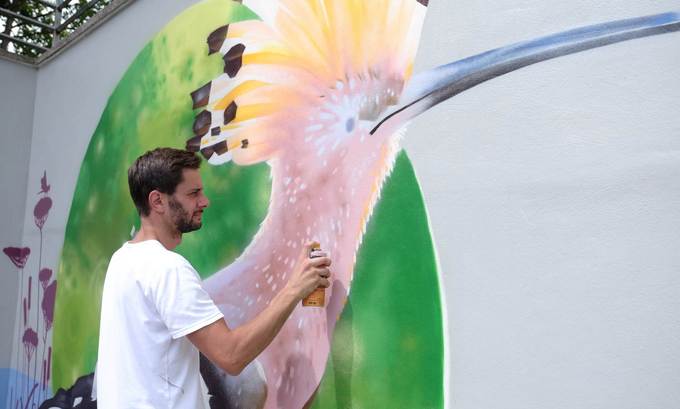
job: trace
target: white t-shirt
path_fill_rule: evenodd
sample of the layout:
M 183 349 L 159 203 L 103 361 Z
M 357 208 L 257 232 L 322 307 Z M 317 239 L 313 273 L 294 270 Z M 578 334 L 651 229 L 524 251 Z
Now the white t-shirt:
M 139 243 L 126 243 L 112 256 L 106 275 L 102 299 L 98 360 L 95 373 L 96 395 L 99 409 L 183 408 L 190 409 L 207 408 L 205 392 L 199 371 L 199 352 L 185 336 L 224 317 L 202 287 L 199 276 L 187 260 L 180 255 L 168 250 L 158 241 L 150 240 Z

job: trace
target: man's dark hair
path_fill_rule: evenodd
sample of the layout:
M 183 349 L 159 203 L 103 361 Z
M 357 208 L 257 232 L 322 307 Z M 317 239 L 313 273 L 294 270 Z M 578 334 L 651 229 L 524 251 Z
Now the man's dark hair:
M 184 169 L 199 169 L 201 160 L 194 152 L 170 148 L 157 148 L 145 153 L 135 160 L 128 170 L 128 181 L 130 194 L 140 216 L 148 216 L 150 212 L 148 198 L 151 191 L 156 190 L 169 195 L 174 194 L 177 185 L 182 182 L 182 173 Z

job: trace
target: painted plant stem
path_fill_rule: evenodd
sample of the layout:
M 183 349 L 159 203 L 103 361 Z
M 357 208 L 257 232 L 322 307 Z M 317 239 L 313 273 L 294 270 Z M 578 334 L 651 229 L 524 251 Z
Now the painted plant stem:
M 20 281 L 20 291 L 18 299 L 18 304 L 19 304 L 17 309 L 18 313 L 16 317 L 16 330 L 15 334 L 17 338 L 17 345 L 22 345 L 20 344 L 21 336 L 21 316 L 22 310 L 23 286 L 23 277 L 24 275 L 23 268 L 21 268 Z M 23 388 L 20 388 L 18 384 L 19 382 L 19 358 L 21 355 L 17 350 L 16 357 L 16 364 L 14 374 L 15 381 L 14 384 L 15 389 L 17 398 L 19 397 Z
M 43 235 L 42 226 L 39 226 L 40 238 L 39 257 L 38 270 L 39 272 L 42 267 L 42 260 L 43 240 Z
M 21 345 L 23 332 L 26 328 L 26 322 L 25 317 L 22 321 L 22 312 L 25 314 L 23 302 L 24 298 L 24 269 L 22 266 L 21 271 L 20 285 L 21 289 L 20 295 L 18 300 L 19 304 L 18 308 L 19 314 L 16 319 L 17 319 L 17 345 Z M 17 364 L 15 373 L 15 377 L 18 378 L 19 360 L 20 354 L 17 350 Z M 19 397 L 23 392 L 24 387 L 22 379 L 22 384 L 17 394 Z M 19 383 L 19 379 L 17 379 L 15 383 Z M 23 322 L 23 327 L 21 326 L 21 322 Z
M 41 316 L 40 318 L 41 308 L 39 307 L 40 303 L 40 288 L 41 286 L 39 278 L 39 274 L 42 269 L 42 265 L 41 263 L 42 259 L 43 241 L 43 231 L 42 226 L 39 227 L 40 237 L 39 260 L 38 268 L 37 281 L 36 289 L 37 287 L 37 295 L 35 307 L 36 313 L 36 333 L 40 335 L 40 324 Z M 37 360 L 38 354 L 36 349 L 35 359 L 34 366 L 33 379 L 37 379 L 38 359 Z M 45 345 L 43 341 L 43 356 L 44 354 L 44 349 Z M 37 338 L 40 339 L 40 337 Z
M 432 69 L 414 76 L 402 95 L 401 102 L 372 129 L 371 134 L 391 119 L 403 113 L 412 118 L 433 106 L 477 85 L 502 75 L 539 62 L 587 50 L 633 39 L 680 31 L 680 12 L 669 12 L 650 16 L 615 21 L 583 27 L 495 49 Z
M 27 397 L 25 405 L 23 407 L 24 409 L 28 409 L 29 407 L 29 401 L 32 401 L 32 398 L 36 389 L 38 385 L 38 383 L 34 383 L 34 384 L 30 392 Z

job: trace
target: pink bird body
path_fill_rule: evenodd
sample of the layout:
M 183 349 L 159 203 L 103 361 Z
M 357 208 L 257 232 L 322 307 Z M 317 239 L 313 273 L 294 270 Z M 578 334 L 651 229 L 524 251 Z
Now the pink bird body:
M 426 8 L 416 0 L 378 1 L 280 1 L 277 9 L 269 2 L 244 2 L 264 19 L 240 22 L 218 29 L 209 39 L 211 52 L 219 50 L 225 57 L 225 73 L 193 94 L 195 105 L 207 107 L 198 116 L 194 127 L 197 135 L 187 143 L 189 149 L 200 150 L 213 165 L 232 160 L 241 166 L 264 161 L 271 166 L 272 186 L 269 211 L 258 232 L 244 252 L 235 262 L 206 280 L 205 287 L 224 313 L 228 324 L 236 327 L 254 318 L 286 283 L 305 243 L 316 239 L 333 258 L 332 285 L 326 291 L 326 308 L 298 306 L 273 342 L 258 358 L 264 372 L 267 385 L 266 408 L 301 408 L 311 399 L 324 373 L 335 325 L 348 298 L 357 252 L 368 220 L 399 150 L 399 132 L 370 132 L 383 112 L 396 103 L 410 75 L 419 35 Z

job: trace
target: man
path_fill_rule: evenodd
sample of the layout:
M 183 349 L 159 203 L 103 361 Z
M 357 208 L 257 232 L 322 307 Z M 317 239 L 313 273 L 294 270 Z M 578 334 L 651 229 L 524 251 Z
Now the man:
M 201 228 L 202 211 L 210 204 L 204 193 L 199 170 L 200 160 L 194 153 L 168 148 L 160 148 L 146 153 L 137 159 L 127 172 L 130 192 L 141 219 L 141 228 L 134 238 L 114 253 L 108 268 L 103 290 L 98 359 L 96 374 L 96 393 L 99 408 L 182 408 L 193 409 L 205 407 L 199 369 L 199 351 L 229 374 L 236 375 L 271 342 L 297 304 L 317 287 L 329 287 L 330 259 L 326 257 L 309 258 L 312 242 L 304 248 L 287 284 L 254 320 L 234 330 L 227 327 L 222 314 L 201 286 L 199 276 L 187 260 L 172 251 L 181 242 L 182 234 Z

